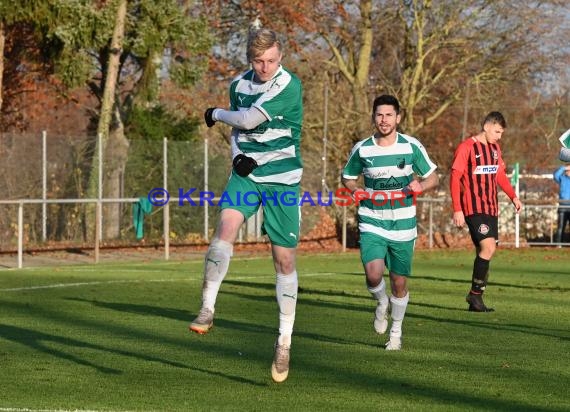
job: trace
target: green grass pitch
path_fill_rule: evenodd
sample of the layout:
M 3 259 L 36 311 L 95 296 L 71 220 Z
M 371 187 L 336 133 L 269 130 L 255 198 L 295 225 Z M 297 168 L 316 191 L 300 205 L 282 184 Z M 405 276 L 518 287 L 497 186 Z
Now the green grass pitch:
M 473 251 L 417 251 L 414 263 L 414 275 L 410 280 L 410 301 L 404 324 L 403 350 L 395 353 L 382 350 L 386 337 L 375 334 L 372 326 L 375 304 L 366 289 L 358 253 L 311 255 L 300 253 L 298 264 L 300 286 L 289 379 L 280 385 L 269 378 L 273 344 L 277 334 L 277 314 L 271 257 L 254 258 L 234 257 L 219 296 L 214 329 L 204 336 L 189 333 L 187 327 L 199 309 L 202 260 L 84 265 L 0 271 L 0 411 L 45 410 L 157 411 L 224 410 L 247 411 L 370 411 L 374 410 L 447 411 L 570 411 L 570 298 L 570 258 L 566 250 L 499 249 L 492 263 L 486 303 L 496 308 L 495 313 L 469 313 L 464 298 L 469 286 Z

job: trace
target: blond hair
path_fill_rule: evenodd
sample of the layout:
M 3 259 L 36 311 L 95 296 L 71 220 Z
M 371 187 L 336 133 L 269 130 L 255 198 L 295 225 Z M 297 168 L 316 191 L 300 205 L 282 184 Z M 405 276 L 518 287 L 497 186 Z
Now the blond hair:
M 282 44 L 278 37 L 277 33 L 269 29 L 262 28 L 260 29 L 250 31 L 247 47 L 247 58 L 250 62 L 254 59 L 259 56 L 272 47 L 277 46 L 280 53 L 282 50 Z

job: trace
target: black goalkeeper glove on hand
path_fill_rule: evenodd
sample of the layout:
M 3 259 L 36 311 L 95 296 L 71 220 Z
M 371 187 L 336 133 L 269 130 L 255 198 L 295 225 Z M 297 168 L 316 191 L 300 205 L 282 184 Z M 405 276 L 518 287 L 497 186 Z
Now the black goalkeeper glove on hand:
M 216 108 L 209 108 L 204 112 L 204 116 L 205 122 L 208 128 L 211 128 L 216 122 L 213 118 L 213 113 L 215 109 Z
M 245 177 L 249 175 L 254 169 L 258 167 L 257 163 L 254 159 L 243 154 L 238 154 L 233 160 L 233 167 L 236 172 L 239 176 Z

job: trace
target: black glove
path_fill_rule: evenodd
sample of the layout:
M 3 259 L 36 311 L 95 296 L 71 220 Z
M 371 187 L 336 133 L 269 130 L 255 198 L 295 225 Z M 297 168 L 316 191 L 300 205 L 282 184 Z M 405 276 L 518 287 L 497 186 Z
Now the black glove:
M 207 127 L 211 128 L 216 122 L 213 118 L 213 113 L 215 109 L 216 108 L 208 108 L 204 113 L 204 117 Z
M 243 177 L 248 176 L 254 169 L 258 167 L 257 163 L 254 159 L 243 154 L 238 154 L 233 160 L 233 167 L 237 174 Z

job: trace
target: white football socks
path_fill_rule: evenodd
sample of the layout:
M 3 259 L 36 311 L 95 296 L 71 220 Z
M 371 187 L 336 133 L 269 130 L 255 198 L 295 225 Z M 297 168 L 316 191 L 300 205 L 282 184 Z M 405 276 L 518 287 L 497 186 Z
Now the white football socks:
M 389 299 L 386 293 L 386 284 L 384 280 L 384 278 L 383 277 L 380 283 L 380 284 L 375 287 L 373 287 L 367 286 L 368 291 L 370 292 L 375 299 L 379 302 L 382 307 L 387 307 L 388 305 Z
M 298 281 L 297 272 L 295 271 L 292 273 L 287 275 L 279 273 L 276 274 L 276 296 L 279 309 L 279 334 L 278 343 L 281 345 L 285 345 L 290 346 L 294 323 L 298 289 Z
M 405 314 L 407 306 L 409 299 L 409 291 L 404 297 L 400 298 L 394 296 L 390 296 L 392 325 L 390 331 L 390 336 L 401 337 L 402 333 L 402 324 Z
M 204 279 L 202 293 L 202 307 L 211 310 L 213 313 L 217 297 L 221 284 L 227 273 L 229 266 L 230 259 L 233 253 L 233 244 L 216 238 L 212 240 L 205 257 L 204 274 Z

